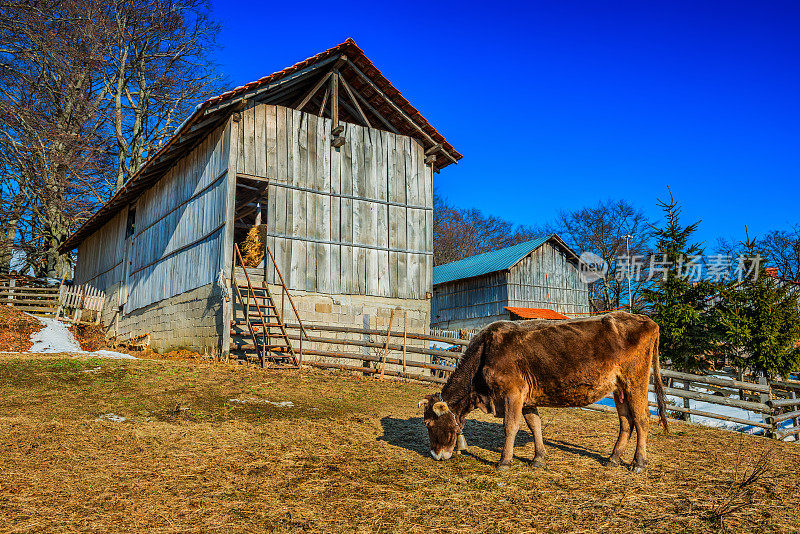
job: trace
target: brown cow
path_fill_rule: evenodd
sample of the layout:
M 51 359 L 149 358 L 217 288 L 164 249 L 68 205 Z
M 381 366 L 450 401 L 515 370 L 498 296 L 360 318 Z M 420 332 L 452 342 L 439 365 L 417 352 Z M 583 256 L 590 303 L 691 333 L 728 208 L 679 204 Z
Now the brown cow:
M 665 404 L 658 354 L 659 328 L 649 317 L 621 312 L 614 312 L 598 317 L 542 323 L 533 321 L 516 322 L 500 321 L 488 325 L 473 338 L 455 370 L 439 394 L 430 395 L 418 403 L 425 406 L 424 421 L 429 433 L 431 455 L 437 460 L 449 459 L 455 450 L 467 449 L 462 433 L 465 417 L 476 408 L 504 419 L 505 442 L 498 469 L 506 470 L 512 459 L 515 439 L 523 416 L 534 436 L 535 448 L 534 465 L 541 465 L 546 457 L 537 407 L 581 407 L 595 402 L 613 392 L 620 423 L 619 435 L 608 462 L 617 466 L 634 427 L 637 433 L 637 445 L 632 469 L 639 473 L 646 464 L 646 440 L 650 417 L 647 394 L 652 368 L 660 418 L 666 432 Z

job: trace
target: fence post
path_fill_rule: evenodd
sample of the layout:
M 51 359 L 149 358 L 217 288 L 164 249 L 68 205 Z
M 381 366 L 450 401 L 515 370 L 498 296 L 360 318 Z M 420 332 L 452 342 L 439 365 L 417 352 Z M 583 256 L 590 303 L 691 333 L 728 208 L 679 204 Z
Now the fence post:
M 776 409 L 772 408 L 769 414 L 762 414 L 762 421 L 770 425 L 770 429 L 765 429 L 765 437 L 770 438 L 776 438 L 775 432 L 777 425 L 774 421 L 773 416 Z M 759 393 L 759 399 L 760 403 L 765 404 L 771 398 L 771 394 L 765 393 Z M 771 386 L 766 377 L 761 375 L 758 382 L 761 385 L 768 385 L 771 391 Z
M 404 324 L 403 329 L 404 327 L 403 340 L 403 351 L 402 355 L 403 359 L 403 373 L 405 374 L 407 371 L 406 367 L 407 347 L 407 311 L 404 311 Z
M 9 282 L 9 306 L 13 306 L 13 304 L 11 301 L 15 300 L 14 299 L 14 293 L 15 293 L 14 289 L 16 285 L 16 279 L 10 279 Z
M 683 399 L 684 409 L 691 409 L 690 401 L 687 397 Z M 688 421 L 686 422 L 691 422 L 691 414 L 686 411 L 683 415 L 683 420 Z M 689 380 L 684 379 L 684 389 L 690 392 L 690 384 L 691 384 Z
M 795 417 L 791 419 L 792 423 L 792 427 L 797 427 L 799 422 L 800 422 L 800 418 L 796 417 Z M 796 390 L 792 389 L 791 394 L 791 398 L 793 399 L 797 399 L 798 395 Z M 800 434 L 794 434 L 794 440 L 795 442 L 800 441 Z M 795 407 L 794 407 L 790 409 L 795 410 L 797 409 L 796 405 Z

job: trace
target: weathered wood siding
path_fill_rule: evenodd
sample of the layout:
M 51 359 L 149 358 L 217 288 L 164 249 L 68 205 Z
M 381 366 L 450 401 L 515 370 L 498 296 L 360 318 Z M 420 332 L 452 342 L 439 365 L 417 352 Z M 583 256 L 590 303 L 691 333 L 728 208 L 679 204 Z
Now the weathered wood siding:
M 105 291 L 110 287 L 120 282 L 124 274 L 124 242 L 128 211 L 126 207 L 99 230 L 81 243 L 79 247 L 74 277 L 74 281 L 76 285 L 88 284 L 92 287 Z
M 331 147 L 331 120 L 279 106 L 257 105 L 243 111 L 238 142 L 238 172 L 265 178 L 270 181 L 267 200 L 268 244 L 290 289 L 329 294 L 352 294 L 414 299 L 424 299 L 431 289 L 432 265 L 432 179 L 430 166 L 424 164 L 424 149 L 409 137 L 343 122 L 345 144 L 340 148 Z M 272 268 L 268 270 L 269 282 L 276 281 Z
M 221 240 L 224 215 L 228 138 L 225 126 L 210 135 L 189 154 L 168 171 L 154 186 L 143 193 L 136 201 L 135 231 L 130 249 L 128 288 L 124 313 L 217 281 L 221 263 Z M 75 277 L 76 284 L 87 283 L 103 291 L 125 281 L 125 241 L 128 213 L 127 207 L 79 246 Z
M 131 252 L 128 299 L 125 305 L 124 313 L 211 283 L 218 279 L 220 270 L 225 212 L 229 139 L 226 127 L 220 127 L 200 143 L 189 155 L 182 159 L 136 201 L 136 221 Z
M 482 276 L 438 285 L 435 289 L 431 305 L 431 324 L 436 325 L 447 325 L 452 321 L 460 321 L 467 324 L 473 320 L 485 318 L 487 323 L 499 319 L 508 317 L 508 313 L 503 307 L 508 305 L 507 272 L 501 271 Z
M 569 262 L 564 252 L 548 243 L 534 251 L 511 269 L 508 275 L 508 306 L 535 308 L 548 308 L 569 316 L 588 313 L 589 309 L 587 284 L 580 280 L 578 267 Z

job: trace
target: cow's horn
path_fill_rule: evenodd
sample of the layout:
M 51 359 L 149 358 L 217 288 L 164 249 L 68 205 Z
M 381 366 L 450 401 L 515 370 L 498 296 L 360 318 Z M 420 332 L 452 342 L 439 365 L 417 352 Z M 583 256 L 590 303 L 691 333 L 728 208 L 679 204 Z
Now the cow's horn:
M 448 412 L 449 408 L 446 402 L 440 401 L 441 402 L 436 402 L 433 406 L 433 410 L 436 415 L 440 416 Z
M 423 399 L 418 402 L 418 406 L 419 408 L 426 407 L 428 403 L 428 401 L 427 399 Z

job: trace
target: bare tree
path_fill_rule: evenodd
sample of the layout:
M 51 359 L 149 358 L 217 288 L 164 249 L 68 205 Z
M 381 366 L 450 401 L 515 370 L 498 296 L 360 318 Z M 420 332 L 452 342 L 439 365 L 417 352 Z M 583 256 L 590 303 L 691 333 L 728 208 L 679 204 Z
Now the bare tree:
M 69 256 L 58 251 L 65 238 L 134 173 L 177 127 L 197 100 L 206 98 L 219 81 L 208 58 L 219 28 L 211 19 L 208 0 L 47 0 L 36 2 L 5 0 L 0 3 L 0 168 L 2 191 L 0 234 L 0 271 L 7 269 L 12 248 L 22 252 L 37 276 L 59 277 L 69 270 Z
M 106 73 L 112 107 L 113 127 L 118 153 L 116 175 L 116 189 L 140 169 L 148 156 L 161 146 L 197 102 L 205 99 L 218 90 L 220 80 L 209 58 L 220 26 L 210 18 L 210 6 L 208 0 L 114 0 L 113 5 L 113 36 L 111 50 L 106 63 Z
M 434 265 L 439 265 L 482 253 L 499 249 L 530 240 L 540 235 L 533 228 L 522 226 L 515 227 L 512 223 L 494 216 L 488 216 L 476 209 L 460 209 L 453 206 L 435 190 L 433 201 L 434 207 L 433 217 L 434 235 Z
M 644 256 L 648 254 L 650 240 L 652 235 L 648 220 L 642 211 L 624 200 L 605 200 L 592 207 L 587 207 L 571 212 L 562 211 L 554 224 L 549 227 L 553 232 L 557 233 L 578 253 L 591 252 L 603 259 L 609 267 L 605 278 L 590 285 L 590 301 L 594 311 L 601 311 L 617 309 L 627 304 L 628 291 L 627 264 L 619 258 L 628 254 L 628 243 L 631 256 Z M 637 302 L 648 281 L 632 279 L 631 284 L 631 293 L 635 311 L 639 308 Z
M 789 230 L 777 230 L 769 232 L 757 242 L 757 248 L 764 251 L 769 257 L 771 266 L 777 268 L 782 279 L 795 282 L 800 284 L 800 225 L 796 225 Z
M 14 204 L 18 207 L 24 204 L 29 215 L 27 253 L 37 275 L 58 277 L 69 269 L 68 257 L 57 250 L 74 226 L 75 220 L 105 198 L 102 160 L 109 147 L 104 141 L 102 108 L 105 92 L 100 67 L 106 44 L 106 19 L 103 7 L 88 0 L 38 2 L 8 1 L 0 4 L 0 118 L 2 126 L 5 172 L 16 175 L 4 177 L 21 185 L 19 192 L 25 199 L 17 198 Z M 19 222 L 15 221 L 15 232 L 19 232 Z

